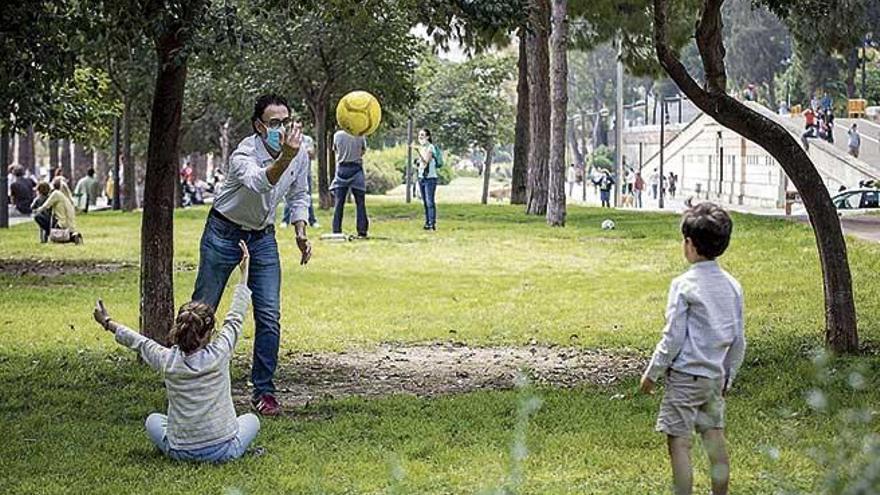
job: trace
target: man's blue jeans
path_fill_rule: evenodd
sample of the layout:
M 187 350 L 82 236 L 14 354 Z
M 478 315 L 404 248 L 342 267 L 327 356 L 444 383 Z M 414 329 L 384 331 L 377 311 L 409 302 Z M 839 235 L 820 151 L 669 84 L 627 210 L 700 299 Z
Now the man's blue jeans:
M 429 227 L 434 227 L 436 224 L 436 209 L 435 196 L 437 185 L 437 178 L 424 178 L 419 180 L 420 191 L 423 201 L 425 212 L 425 225 Z
M 230 275 L 240 262 L 242 254 L 238 244 L 240 240 L 246 241 L 250 254 L 250 262 L 248 286 L 252 292 L 253 310 L 256 328 L 255 333 L 251 379 L 254 398 L 259 398 L 262 394 L 275 392 L 273 377 L 276 368 L 280 337 L 280 263 L 274 228 L 271 224 L 261 232 L 246 231 L 231 223 L 209 214 L 201 241 L 198 273 L 192 299 L 204 302 L 216 309 L 219 303 Z

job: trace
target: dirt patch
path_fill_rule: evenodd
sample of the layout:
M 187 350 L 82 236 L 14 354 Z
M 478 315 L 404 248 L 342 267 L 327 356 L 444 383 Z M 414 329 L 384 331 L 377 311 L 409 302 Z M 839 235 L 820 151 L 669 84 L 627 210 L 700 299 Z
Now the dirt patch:
M 647 360 L 639 354 L 549 346 L 509 347 L 471 347 L 458 343 L 436 343 L 416 346 L 384 344 L 374 349 L 334 353 L 288 353 L 279 365 L 275 379 L 279 398 L 287 409 L 299 407 L 314 401 L 352 396 L 377 397 L 399 394 L 422 396 L 437 396 L 462 393 L 478 390 L 500 390 L 513 388 L 518 371 L 525 370 L 535 384 L 567 388 L 583 384 L 610 385 L 625 377 L 636 376 L 643 370 Z M 250 389 L 244 382 L 234 383 L 236 402 L 245 405 Z M 249 366 L 249 359 L 242 357 L 241 366 Z
M 10 260 L 0 259 L 0 275 L 21 276 L 29 275 L 45 278 L 51 278 L 68 275 L 96 274 L 100 275 L 114 273 L 127 270 L 137 269 L 139 265 L 131 262 L 106 260 L 37 260 L 30 259 Z M 194 263 L 180 262 L 175 264 L 175 272 L 188 272 L 195 271 L 197 267 Z
M 134 268 L 135 264 L 124 262 L 104 261 L 68 260 L 0 260 L 0 275 L 24 276 L 28 275 L 44 277 L 54 277 L 66 275 L 91 274 L 106 274 Z

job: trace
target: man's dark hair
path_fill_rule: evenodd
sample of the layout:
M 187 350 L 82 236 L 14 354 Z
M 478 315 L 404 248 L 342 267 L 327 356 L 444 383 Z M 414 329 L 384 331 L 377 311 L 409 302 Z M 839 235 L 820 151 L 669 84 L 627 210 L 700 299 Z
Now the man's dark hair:
M 682 216 L 681 229 L 682 235 L 686 238 L 690 238 L 698 254 L 708 259 L 714 259 L 723 254 L 727 248 L 729 244 L 733 226 L 733 222 L 725 210 L 716 204 L 708 202 L 703 202 L 686 210 Z
M 95 172 L 94 168 L 89 168 L 87 171 L 87 175 L 90 177 L 94 177 L 95 173 Z
M 25 168 L 19 165 L 13 165 L 13 167 L 12 172 L 15 177 L 23 177 L 25 174 Z
M 254 122 L 262 119 L 262 116 L 266 108 L 271 105 L 283 105 L 290 113 L 290 108 L 285 98 L 275 93 L 270 93 L 259 96 L 256 100 L 254 106 L 254 111 L 251 120 L 252 127 L 255 133 L 257 132 Z

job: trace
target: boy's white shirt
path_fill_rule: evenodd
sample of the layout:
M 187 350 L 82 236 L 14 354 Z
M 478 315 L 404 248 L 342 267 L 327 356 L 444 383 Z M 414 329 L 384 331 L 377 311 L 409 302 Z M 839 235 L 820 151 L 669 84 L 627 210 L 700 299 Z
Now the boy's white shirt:
M 741 285 L 714 261 L 704 261 L 693 264 L 689 270 L 672 281 L 669 292 L 663 337 L 656 347 L 650 363 L 643 375 L 656 383 L 668 369 L 706 378 L 725 380 L 725 388 L 729 390 L 743 361 L 746 345 L 743 317 L 743 295 Z
M 234 349 L 241 335 L 244 319 L 251 297 L 251 292 L 246 284 L 239 284 L 235 288 L 231 305 L 218 335 L 205 347 L 187 356 L 176 346 L 168 348 L 124 326 L 118 327 L 115 335 L 118 343 L 138 352 L 149 366 L 162 373 L 168 397 L 168 409 L 167 440 L 172 449 L 191 450 L 215 445 L 234 438 L 238 433 L 238 424 L 231 394 L 229 364 Z

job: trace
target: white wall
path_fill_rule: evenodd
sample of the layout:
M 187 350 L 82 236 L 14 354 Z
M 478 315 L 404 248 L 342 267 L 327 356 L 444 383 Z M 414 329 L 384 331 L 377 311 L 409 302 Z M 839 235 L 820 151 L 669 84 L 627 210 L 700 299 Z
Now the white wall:
M 683 128 L 675 138 L 669 142 L 664 152 L 664 173 L 667 177 L 670 170 L 679 176 L 678 194 L 685 196 L 696 196 L 726 204 L 752 206 L 766 208 L 784 208 L 785 190 L 795 190 L 775 159 L 756 144 L 725 128 L 706 115 L 700 115 L 690 124 Z M 855 187 L 859 181 L 880 176 L 874 167 L 850 156 L 831 145 L 817 140 L 811 140 L 809 155 L 824 181 L 830 193 L 836 193 L 840 186 Z M 648 178 L 655 168 L 659 168 L 659 156 L 655 156 L 645 163 L 642 174 Z M 799 129 L 793 128 L 790 122 L 782 122 L 792 135 L 799 139 Z M 773 113 L 761 107 L 758 111 L 780 121 Z M 639 137 L 639 133 L 632 133 L 629 147 Z M 723 148 L 723 176 L 720 156 Z

